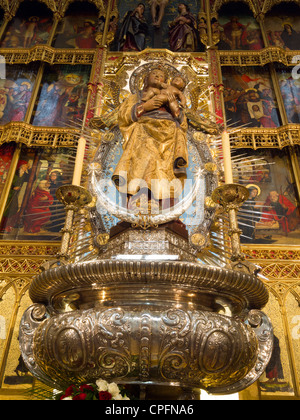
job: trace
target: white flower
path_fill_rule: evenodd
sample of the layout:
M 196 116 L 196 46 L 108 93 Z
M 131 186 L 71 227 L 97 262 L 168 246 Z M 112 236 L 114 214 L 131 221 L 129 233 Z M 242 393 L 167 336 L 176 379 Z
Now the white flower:
M 116 395 L 114 397 L 113 395 L 113 400 L 123 400 L 123 398 L 121 394 L 120 393 Z
M 108 392 L 113 396 L 111 397 L 115 399 L 115 395 L 116 397 L 120 392 L 118 385 L 116 383 L 112 383 L 108 385 Z
M 96 381 L 96 384 L 100 393 L 102 391 L 107 391 L 108 389 L 108 383 L 104 380 L 103 380 L 100 379 Z
M 128 398 L 126 394 L 123 398 L 123 400 L 130 400 L 129 396 Z
M 67 397 L 66 397 L 61 400 L 73 400 L 71 396 Z

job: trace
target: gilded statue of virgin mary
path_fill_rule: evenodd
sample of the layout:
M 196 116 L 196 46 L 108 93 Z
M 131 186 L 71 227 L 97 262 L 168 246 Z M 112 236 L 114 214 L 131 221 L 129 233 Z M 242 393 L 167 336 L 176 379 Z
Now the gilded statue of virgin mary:
M 163 67 L 157 67 L 148 68 L 143 89 L 132 94 L 121 104 L 118 114 L 118 125 L 123 137 L 123 153 L 113 175 L 113 181 L 120 192 L 132 197 L 146 192 L 149 198 L 163 202 L 168 199 L 171 207 L 182 192 L 188 162 L 187 137 L 188 124 L 184 110 L 179 106 L 179 113 L 172 112 L 170 104 L 177 100 L 177 89 L 183 91 L 185 86 L 177 79 L 178 85 L 174 82 L 168 83 L 166 71 Z M 179 72 L 176 76 L 180 80 L 181 76 Z

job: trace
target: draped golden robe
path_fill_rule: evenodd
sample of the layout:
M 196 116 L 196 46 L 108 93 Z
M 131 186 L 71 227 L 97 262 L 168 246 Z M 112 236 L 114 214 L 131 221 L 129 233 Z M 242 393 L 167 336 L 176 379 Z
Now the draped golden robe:
M 181 193 L 186 175 L 184 168 L 188 166 L 188 156 L 186 132 L 188 127 L 186 117 L 182 114 L 180 122 L 174 119 L 170 113 L 163 107 L 158 110 L 147 112 L 138 118 L 136 112 L 136 108 L 140 103 L 139 94 L 134 94 L 124 101 L 120 108 L 118 117 L 120 130 L 123 136 L 123 153 L 113 175 L 113 179 L 119 191 L 134 196 L 141 188 L 146 187 L 151 191 L 153 197 L 157 200 L 173 198 L 178 198 Z

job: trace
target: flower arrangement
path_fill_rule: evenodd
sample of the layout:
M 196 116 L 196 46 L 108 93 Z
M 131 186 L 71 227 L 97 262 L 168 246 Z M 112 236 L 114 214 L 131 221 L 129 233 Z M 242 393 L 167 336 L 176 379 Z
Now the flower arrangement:
M 129 400 L 130 398 L 126 395 L 126 391 L 124 387 L 119 386 L 115 383 L 108 383 L 106 380 L 98 379 L 95 384 L 71 385 L 66 390 L 61 392 L 57 391 L 54 394 L 54 399 L 57 400 L 116 400 Z

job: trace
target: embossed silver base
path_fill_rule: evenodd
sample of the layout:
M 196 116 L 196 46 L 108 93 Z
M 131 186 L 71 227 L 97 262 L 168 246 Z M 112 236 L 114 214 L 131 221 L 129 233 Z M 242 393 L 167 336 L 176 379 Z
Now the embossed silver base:
M 268 294 L 264 285 L 255 276 L 226 269 L 201 265 L 191 261 L 144 261 L 107 259 L 56 267 L 42 273 L 33 280 L 30 290 L 30 296 L 34 303 L 24 314 L 20 328 L 20 342 L 23 358 L 28 367 L 36 377 L 52 386 L 59 388 L 75 383 L 90 382 L 100 377 L 120 383 L 173 385 L 190 388 L 203 388 L 215 393 L 229 393 L 241 391 L 259 378 L 268 363 L 272 349 L 272 327 L 268 319 L 260 310 L 268 301 Z

